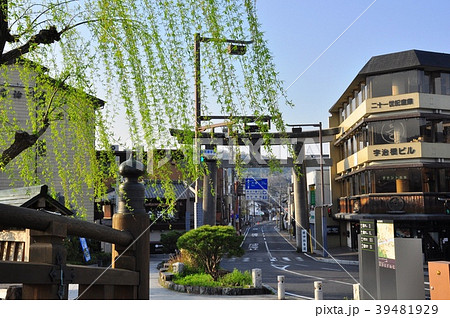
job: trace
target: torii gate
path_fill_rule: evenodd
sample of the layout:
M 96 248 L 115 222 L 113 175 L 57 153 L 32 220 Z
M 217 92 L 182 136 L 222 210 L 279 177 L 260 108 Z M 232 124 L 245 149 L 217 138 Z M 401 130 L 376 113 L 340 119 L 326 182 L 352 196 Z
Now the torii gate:
M 324 162 L 331 165 L 331 158 L 324 159 L 322 155 L 322 161 L 313 160 L 305 161 L 304 144 L 321 143 L 333 141 L 335 135 L 339 133 L 339 128 L 333 128 L 304 131 L 300 128 L 293 128 L 292 132 L 280 133 L 279 132 L 262 134 L 258 132 L 243 134 L 239 134 L 236 139 L 230 137 L 225 133 L 211 133 L 199 132 L 197 136 L 200 145 L 203 144 L 209 149 L 219 146 L 246 146 L 250 147 L 250 154 L 251 158 L 249 162 L 245 162 L 240 166 L 249 167 L 268 167 L 268 163 L 261 155 L 261 146 L 264 146 L 263 137 L 269 137 L 273 146 L 289 144 L 293 146 L 297 159 L 295 163 L 291 157 L 280 161 L 280 166 L 285 167 L 292 167 L 295 215 L 296 233 L 301 233 L 301 229 L 308 229 L 309 225 L 309 212 L 307 199 L 306 178 L 306 167 L 315 165 L 323 167 Z M 203 200 L 202 204 L 203 216 L 203 224 L 215 225 L 216 192 L 212 190 L 217 188 L 217 161 L 213 158 L 207 158 L 206 163 L 210 173 L 204 176 L 203 183 Z M 322 207 L 321 206 L 322 228 L 322 239 L 324 254 L 326 258 L 326 218 Z M 180 143 L 187 139 L 182 138 L 184 134 L 183 130 L 171 129 L 171 135 L 177 137 Z M 232 168 L 236 166 L 234 158 L 229 160 L 221 160 L 221 166 L 224 168 Z M 296 246 L 299 251 L 303 244 L 301 235 L 296 235 Z M 215 125 L 200 127 L 206 129 L 224 126 L 224 124 L 217 124 Z M 292 125 L 295 126 L 315 126 L 315 124 L 310 125 Z M 300 178 L 298 172 L 302 172 Z M 226 118 L 227 117 L 215 116 L 216 117 Z M 324 196 L 322 192 L 322 202 Z

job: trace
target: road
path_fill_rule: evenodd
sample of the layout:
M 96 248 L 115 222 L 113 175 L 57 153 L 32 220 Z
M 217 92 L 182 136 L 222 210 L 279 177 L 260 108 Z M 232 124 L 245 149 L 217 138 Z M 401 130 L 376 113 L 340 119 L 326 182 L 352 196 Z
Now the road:
M 237 257 L 222 260 L 221 265 L 224 269 L 232 270 L 236 268 L 242 271 L 258 268 L 262 269 L 262 282 L 277 290 L 277 275 L 285 275 L 285 285 L 286 295 L 301 299 L 314 299 L 314 281 L 322 281 L 324 299 L 336 300 L 353 299 L 353 284 L 358 282 L 358 266 L 352 265 L 343 265 L 319 262 L 308 255 L 303 253 L 298 253 L 295 248 L 282 236 L 276 231 L 274 223 L 269 222 L 255 225 L 250 228 L 246 234 L 243 244 L 245 251 L 245 256 L 238 258 Z

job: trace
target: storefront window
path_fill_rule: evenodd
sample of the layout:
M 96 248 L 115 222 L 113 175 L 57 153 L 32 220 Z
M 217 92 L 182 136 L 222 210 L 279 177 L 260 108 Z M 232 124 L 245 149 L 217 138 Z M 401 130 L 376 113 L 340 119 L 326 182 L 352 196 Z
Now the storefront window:
M 375 180 L 375 189 L 371 189 L 376 193 L 395 193 L 416 192 L 420 192 L 424 191 L 422 187 L 422 173 L 421 169 L 411 168 L 407 169 L 388 169 L 376 170 L 371 172 L 372 176 Z

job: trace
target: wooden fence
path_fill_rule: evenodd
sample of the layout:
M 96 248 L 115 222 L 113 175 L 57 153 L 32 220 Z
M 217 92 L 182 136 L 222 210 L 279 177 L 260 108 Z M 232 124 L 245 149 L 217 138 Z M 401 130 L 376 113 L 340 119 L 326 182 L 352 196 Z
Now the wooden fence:
M 12 227 L 30 229 L 29 247 L 28 262 L 24 262 L 19 259 L 0 261 L 0 283 L 7 284 L 23 284 L 22 299 L 68 299 L 68 284 L 79 284 L 79 299 L 149 299 L 149 219 L 144 207 L 144 186 L 136 181 L 143 172 L 132 158 L 124 162 L 120 167 L 120 172 L 125 178 L 125 182 L 121 186 L 121 193 L 126 193 L 126 199 L 121 195 L 119 199 L 118 212 L 113 217 L 113 228 L 46 212 L 0 204 L 0 227 Z M 112 268 L 106 268 L 72 265 L 66 263 L 66 250 L 62 241 L 69 235 L 77 236 L 113 243 Z M 2 245 L 2 259 L 11 259 L 8 255 L 15 252 L 7 246 L 13 246 L 6 241 Z

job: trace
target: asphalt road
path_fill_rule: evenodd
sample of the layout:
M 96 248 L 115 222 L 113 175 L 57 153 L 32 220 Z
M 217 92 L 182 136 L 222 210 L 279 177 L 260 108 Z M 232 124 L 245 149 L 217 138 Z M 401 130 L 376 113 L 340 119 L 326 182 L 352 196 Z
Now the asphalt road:
M 353 284 L 358 282 L 358 266 L 352 265 L 343 265 L 319 262 L 309 255 L 302 253 L 298 253 L 295 248 L 278 233 L 273 222 L 269 222 L 252 226 L 246 233 L 243 245 L 245 251 L 245 255 L 239 258 L 231 258 L 222 260 L 221 265 L 224 269 L 232 270 L 236 268 L 242 271 L 247 270 L 251 271 L 254 267 L 262 269 L 262 281 L 266 284 L 277 290 L 278 286 L 277 275 L 285 275 L 285 287 L 286 295 L 301 299 L 314 299 L 314 281 L 322 281 L 323 287 L 323 295 L 324 299 L 336 300 L 353 299 Z

